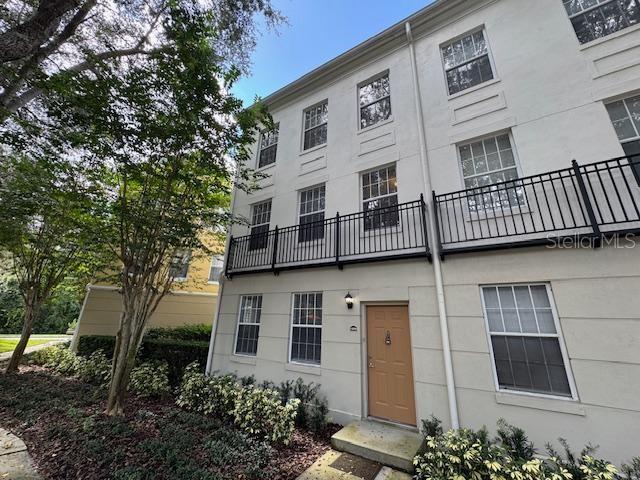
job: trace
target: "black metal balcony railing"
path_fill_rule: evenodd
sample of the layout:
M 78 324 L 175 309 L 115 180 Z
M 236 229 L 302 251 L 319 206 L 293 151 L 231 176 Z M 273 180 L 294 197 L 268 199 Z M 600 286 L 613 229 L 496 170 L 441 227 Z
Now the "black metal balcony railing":
M 426 229 L 426 205 L 421 195 L 420 200 L 346 215 L 338 215 L 324 220 L 286 227 L 240 237 L 231 237 L 226 268 L 227 275 L 261 271 L 274 271 L 334 264 L 341 268 L 345 264 L 414 257 L 429 257 Z
M 558 242 L 561 238 L 593 237 L 597 239 L 615 233 L 640 231 L 640 157 L 622 157 L 581 166 L 574 161 L 572 167 L 495 184 L 438 195 L 434 194 L 434 208 L 441 253 L 482 250 Z

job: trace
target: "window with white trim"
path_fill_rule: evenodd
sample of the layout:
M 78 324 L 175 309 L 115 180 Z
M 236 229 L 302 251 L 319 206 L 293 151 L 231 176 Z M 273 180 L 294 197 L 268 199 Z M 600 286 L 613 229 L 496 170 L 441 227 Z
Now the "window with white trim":
M 493 79 L 494 74 L 484 30 L 480 29 L 441 47 L 449 95 L 451 95 Z
M 292 325 L 290 351 L 290 361 L 304 363 L 317 364 L 321 363 L 322 312 L 322 306 L 323 296 L 322 292 L 307 292 L 303 293 L 293 293 Z
M 176 251 L 173 257 L 171 262 L 170 273 L 171 277 L 175 280 L 184 280 L 187 278 L 191 256 L 191 251 L 187 249 L 181 249 Z
M 611 34 L 633 25 L 640 23 L 640 0 L 562 0 L 579 42 L 583 44 Z
M 260 144 L 258 164 L 258 169 L 275 163 L 276 159 L 279 131 L 279 124 L 276 124 L 273 129 L 264 131 L 260 134 Z
M 391 105 L 389 75 L 387 72 L 368 82 L 359 86 L 359 100 L 360 128 L 365 128 L 371 126 L 388 119 L 391 115 Z
M 323 184 L 300 191 L 299 198 L 299 227 L 298 241 L 303 242 L 320 239 L 324 238 L 325 200 L 325 185 Z
M 630 97 L 607 104 L 606 107 L 612 123 L 626 155 L 630 157 L 629 159 L 640 179 L 640 95 Z
M 326 99 L 325 101 L 317 105 L 305 109 L 303 113 L 304 122 L 303 145 L 303 150 L 307 150 L 327 143 L 328 102 Z
M 240 307 L 236 337 L 235 354 L 255 356 L 257 352 L 262 304 L 262 295 L 242 295 L 240 301 Z
M 364 218 L 364 226 L 365 230 L 370 230 L 397 226 L 399 222 L 396 169 L 395 164 L 370 171 L 362 174 L 362 191 Z
M 562 341 L 556 316 L 551 300 L 551 290 L 548 284 L 531 284 L 527 285 L 502 285 L 481 287 L 483 299 L 485 317 L 489 334 L 497 382 L 500 389 L 569 397 L 573 396 L 568 369 L 568 362 L 563 351 Z
M 255 250 L 267 248 L 271 212 L 272 200 L 268 200 L 251 205 L 251 226 L 250 233 L 249 250 Z
M 518 176 L 514 150 L 511 141 L 509 133 L 505 133 L 464 144 L 458 146 L 464 184 L 466 189 L 478 189 L 478 195 L 468 197 L 468 205 L 471 211 L 495 209 L 499 211 L 516 206 L 522 206 L 525 202 L 523 187 L 516 186 L 512 187 L 508 184 L 504 185 L 499 188 L 489 188 L 494 184 L 516 180 Z
M 208 281 L 211 282 L 219 282 L 220 277 L 223 272 L 224 256 L 214 255 L 216 256 L 212 256 L 209 274 Z

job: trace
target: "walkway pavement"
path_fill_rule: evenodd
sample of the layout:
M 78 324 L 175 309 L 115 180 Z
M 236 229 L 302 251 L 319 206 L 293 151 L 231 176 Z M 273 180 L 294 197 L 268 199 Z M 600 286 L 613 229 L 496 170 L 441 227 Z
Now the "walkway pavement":
M 0 428 L 0 479 L 5 480 L 39 480 L 39 477 L 34 468 L 31 458 L 23 441 L 6 430 Z
M 309 468 L 299 476 L 297 480 L 411 480 L 411 476 L 405 472 L 401 472 L 366 459 L 346 453 L 339 452 L 335 450 L 330 450 L 322 456 Z

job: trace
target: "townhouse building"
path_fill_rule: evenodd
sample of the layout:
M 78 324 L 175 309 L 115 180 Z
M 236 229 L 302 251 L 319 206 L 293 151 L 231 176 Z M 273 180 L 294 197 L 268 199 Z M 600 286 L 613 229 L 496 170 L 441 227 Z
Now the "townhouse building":
M 636 235 L 640 229 L 640 9 L 638 0 L 439 0 L 265 98 L 276 127 L 262 133 L 255 147 L 255 169 L 265 174 L 256 193 L 234 192 L 233 213 L 246 217 L 251 225 L 235 225 L 228 240 L 225 271 L 207 370 L 233 371 L 275 381 L 300 378 L 321 384 L 336 422 L 369 418 L 414 427 L 433 413 L 447 426 L 493 427 L 499 417 L 524 428 L 537 445 L 563 436 L 577 449 L 589 441 L 600 445 L 600 454 L 618 463 L 640 453 L 640 251 Z

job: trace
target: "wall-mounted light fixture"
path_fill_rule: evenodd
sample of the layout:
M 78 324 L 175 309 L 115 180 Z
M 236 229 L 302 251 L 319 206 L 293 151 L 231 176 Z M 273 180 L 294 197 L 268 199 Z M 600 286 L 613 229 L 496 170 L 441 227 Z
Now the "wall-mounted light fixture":
M 349 292 L 348 292 L 344 298 L 348 309 L 352 309 L 353 307 L 354 302 L 353 298 Z

